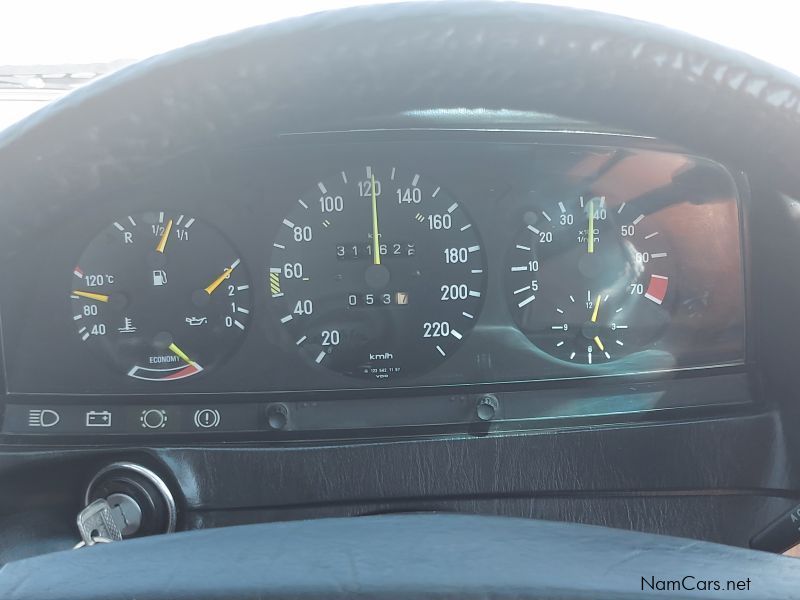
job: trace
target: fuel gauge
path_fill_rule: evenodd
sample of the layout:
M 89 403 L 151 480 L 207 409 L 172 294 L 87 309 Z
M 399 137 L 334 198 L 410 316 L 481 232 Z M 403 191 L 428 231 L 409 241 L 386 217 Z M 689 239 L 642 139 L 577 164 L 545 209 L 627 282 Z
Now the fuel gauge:
M 72 318 L 79 340 L 97 351 L 130 377 L 150 381 L 168 381 L 186 378 L 218 365 L 236 349 L 243 339 L 251 309 L 250 283 L 245 269 L 233 248 L 221 233 L 211 225 L 189 216 L 161 211 L 131 215 L 114 222 L 89 243 L 74 269 L 70 296 L 72 303 Z

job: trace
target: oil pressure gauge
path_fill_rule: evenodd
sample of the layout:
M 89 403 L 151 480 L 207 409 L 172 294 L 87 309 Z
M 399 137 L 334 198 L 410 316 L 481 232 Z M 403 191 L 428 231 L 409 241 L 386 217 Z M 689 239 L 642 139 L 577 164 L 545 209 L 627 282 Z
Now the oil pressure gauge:
M 250 285 L 246 271 L 232 246 L 215 227 L 191 216 L 160 211 L 130 215 L 115 221 L 90 242 L 74 267 L 70 294 L 74 327 L 79 340 L 109 360 L 122 372 L 133 378 L 151 381 L 170 381 L 190 377 L 217 365 L 230 355 L 242 341 L 249 319 L 251 307 Z

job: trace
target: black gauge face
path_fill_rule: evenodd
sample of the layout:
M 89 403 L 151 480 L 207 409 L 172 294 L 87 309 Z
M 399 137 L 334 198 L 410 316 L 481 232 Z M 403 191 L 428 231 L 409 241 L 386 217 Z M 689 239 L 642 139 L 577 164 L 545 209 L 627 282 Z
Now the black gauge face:
M 509 307 L 518 326 L 538 347 L 554 357 L 578 364 L 594 365 L 619 358 L 639 350 L 658 335 L 669 322 L 668 305 L 674 295 L 671 288 L 673 265 L 664 236 L 649 223 L 646 215 L 624 204 L 610 206 L 605 197 L 582 197 L 561 201 L 550 207 L 530 211 L 523 215 L 524 224 L 509 250 L 505 284 Z
M 148 381 L 168 381 L 186 378 L 217 365 L 231 353 L 243 339 L 251 308 L 251 293 L 245 269 L 233 248 L 214 227 L 188 215 L 159 212 L 149 212 L 121 218 L 102 231 L 86 248 L 74 269 L 71 294 L 74 325 L 80 340 L 96 349 L 128 376 Z
M 417 175 L 394 168 L 374 169 L 368 166 L 345 171 L 322 181 L 297 200 L 294 210 L 286 217 L 274 244 L 270 265 L 270 290 L 278 318 L 289 339 L 313 364 L 350 376 L 382 380 L 428 372 L 454 354 L 473 328 L 482 306 L 485 287 L 485 260 L 478 233 L 460 203 L 439 186 Z

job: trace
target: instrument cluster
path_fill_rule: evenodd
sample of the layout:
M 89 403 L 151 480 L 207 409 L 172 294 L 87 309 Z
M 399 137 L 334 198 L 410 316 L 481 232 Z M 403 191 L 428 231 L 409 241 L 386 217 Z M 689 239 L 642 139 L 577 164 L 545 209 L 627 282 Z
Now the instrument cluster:
M 86 210 L 67 219 L 60 231 L 31 250 L 40 277 L 27 288 L 3 291 L 3 336 L 9 393 L 123 394 L 233 392 L 275 393 L 536 382 L 612 375 L 626 376 L 738 365 L 745 361 L 745 300 L 741 228 L 742 185 L 735 175 L 716 162 L 632 138 L 610 136 L 601 143 L 578 136 L 543 139 L 403 139 L 377 142 L 355 135 L 338 139 L 331 134 L 202 157 L 185 157 L 131 186 L 86 200 Z

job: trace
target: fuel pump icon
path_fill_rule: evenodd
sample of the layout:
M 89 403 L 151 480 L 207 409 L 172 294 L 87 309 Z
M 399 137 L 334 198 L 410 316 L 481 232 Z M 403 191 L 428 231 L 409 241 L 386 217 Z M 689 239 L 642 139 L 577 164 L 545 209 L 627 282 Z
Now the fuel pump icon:
M 164 286 L 167 282 L 167 273 L 163 270 L 154 270 L 152 274 L 153 276 L 153 286 Z

